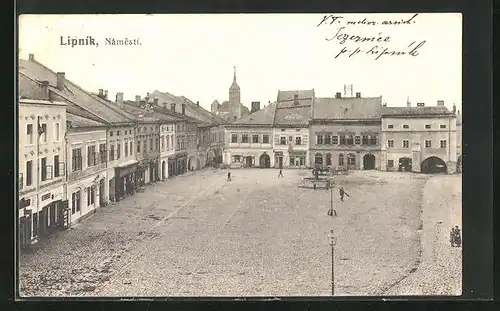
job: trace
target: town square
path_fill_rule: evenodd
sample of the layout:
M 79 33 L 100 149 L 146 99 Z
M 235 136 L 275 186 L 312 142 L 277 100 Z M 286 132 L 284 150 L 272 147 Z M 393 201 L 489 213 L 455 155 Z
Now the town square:
M 74 17 L 55 22 L 48 17 L 25 17 L 21 22 L 21 39 L 18 66 L 18 138 L 16 250 L 19 259 L 18 284 L 20 297 L 215 297 L 462 295 L 462 110 L 460 66 L 460 32 L 434 31 L 435 40 L 419 45 L 419 52 L 373 59 L 359 54 L 336 59 L 334 51 L 361 49 L 366 42 L 330 42 L 316 25 L 327 15 L 307 14 L 292 20 L 277 16 L 260 16 L 257 29 L 251 16 L 199 16 L 205 23 L 186 23 L 196 16 Z M 413 30 L 416 42 L 429 33 L 419 28 L 421 23 L 436 23 L 446 16 L 449 29 L 462 29 L 456 15 L 411 14 L 349 15 L 334 22 L 371 20 L 376 24 L 348 23 L 337 26 L 364 37 L 377 36 L 362 27 L 377 27 L 377 21 L 399 20 L 412 22 L 383 24 L 385 49 L 398 50 L 397 40 L 407 40 L 401 27 Z M 44 35 L 62 43 L 63 36 L 46 30 L 63 26 L 75 31 L 64 36 L 68 41 L 47 52 L 40 43 Z M 138 38 L 140 44 L 104 45 L 103 38 L 120 38 L 120 28 L 128 30 L 127 38 Z M 448 56 L 427 69 L 431 52 L 449 50 Z M 279 46 L 294 45 L 297 39 L 305 47 L 282 53 Z M 68 45 L 76 38 L 87 38 L 96 44 Z M 110 29 L 101 38 L 90 30 Z M 294 36 L 283 36 L 290 27 L 297 27 Z M 180 25 L 189 24 L 181 33 L 170 32 Z M 163 32 L 168 40 L 151 40 Z M 88 34 L 78 33 L 85 24 Z M 255 44 L 276 47 L 265 50 Z M 242 29 L 227 27 L 231 23 Z

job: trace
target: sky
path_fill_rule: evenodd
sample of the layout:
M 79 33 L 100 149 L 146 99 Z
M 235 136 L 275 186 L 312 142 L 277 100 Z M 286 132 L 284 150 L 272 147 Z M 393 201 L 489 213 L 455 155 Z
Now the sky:
M 115 99 L 115 92 L 123 92 L 126 100 L 133 100 L 137 94 L 143 96 L 154 90 L 185 96 L 209 110 L 212 102 L 216 99 L 220 102 L 227 100 L 235 66 L 238 83 L 241 89 L 241 101 L 249 108 L 252 101 L 260 101 L 262 106 L 276 100 L 278 90 L 314 89 L 317 97 L 332 97 L 338 92 L 344 93 L 344 84 L 353 85 L 353 93 L 360 92 L 363 97 L 382 97 L 388 106 L 405 106 L 408 97 L 413 106 L 422 101 L 428 106 L 435 106 L 438 99 L 451 109 L 454 102 L 460 111 L 462 100 L 462 15 L 454 13 L 398 14 L 331 14 L 337 18 L 323 18 L 331 13 L 320 14 L 249 14 L 183 15 L 21 15 L 19 22 L 19 58 L 28 59 L 28 54 L 34 54 L 35 59 L 55 71 L 65 72 L 67 78 L 89 91 L 108 90 L 110 99 Z M 76 46 L 60 45 L 69 38 L 85 38 L 90 35 L 98 45 Z M 139 40 L 140 45 L 114 46 L 106 44 L 106 38 Z M 398 55 L 380 54 L 384 51 L 406 53 Z M 383 21 L 397 22 L 408 21 L 408 24 L 388 24 Z M 414 56 L 407 54 L 422 42 L 424 44 L 412 52 Z M 336 57 L 343 48 L 350 51 Z M 360 39 L 374 37 L 372 41 Z

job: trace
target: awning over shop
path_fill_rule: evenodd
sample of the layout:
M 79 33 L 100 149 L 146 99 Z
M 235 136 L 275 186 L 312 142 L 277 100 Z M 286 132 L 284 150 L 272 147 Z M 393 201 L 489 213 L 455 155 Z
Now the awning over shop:
M 119 165 L 115 168 L 116 172 L 116 175 L 119 177 L 123 177 L 128 175 L 137 171 L 137 165 L 138 161 L 136 160 L 130 160 Z

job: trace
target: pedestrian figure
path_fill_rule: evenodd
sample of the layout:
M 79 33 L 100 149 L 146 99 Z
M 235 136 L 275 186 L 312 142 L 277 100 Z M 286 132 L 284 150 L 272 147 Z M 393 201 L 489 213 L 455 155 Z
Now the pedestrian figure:
M 341 199 L 342 203 L 344 200 L 344 196 L 345 194 L 348 198 L 349 196 L 349 194 L 344 191 L 343 187 L 340 187 L 339 192 Z
M 228 169 L 227 177 L 227 181 L 231 181 L 231 173 Z
M 453 226 L 450 231 L 450 241 L 451 247 L 455 247 L 455 229 Z
M 278 176 L 279 178 L 280 176 L 283 177 L 282 169 L 280 168 Z
M 460 230 L 457 225 L 453 229 L 452 227 L 451 239 L 452 239 L 451 244 L 452 247 L 460 247 L 461 245 L 461 235 Z

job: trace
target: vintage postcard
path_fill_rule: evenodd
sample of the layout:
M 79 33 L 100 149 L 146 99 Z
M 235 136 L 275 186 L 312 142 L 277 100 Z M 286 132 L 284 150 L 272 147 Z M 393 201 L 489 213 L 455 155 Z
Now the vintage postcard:
M 357 14 L 324 13 L 320 14 L 50 15 L 21 15 L 19 19 L 18 126 L 18 185 L 17 220 L 18 288 L 20 297 L 201 297 L 378 296 L 437 295 L 462 295 L 462 15 L 457 13 Z

